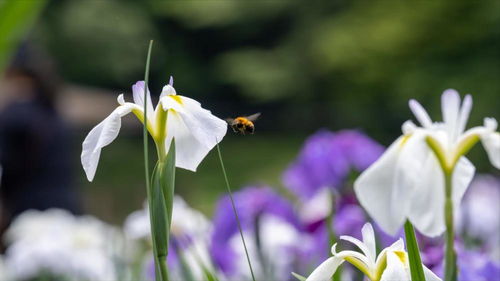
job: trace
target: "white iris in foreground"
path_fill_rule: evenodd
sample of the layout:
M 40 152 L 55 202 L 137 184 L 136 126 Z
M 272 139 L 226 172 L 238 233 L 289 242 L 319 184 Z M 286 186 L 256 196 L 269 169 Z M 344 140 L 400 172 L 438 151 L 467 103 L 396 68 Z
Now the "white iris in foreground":
M 454 209 L 458 209 L 459 204 L 475 172 L 475 168 L 464 156 L 472 147 L 476 143 L 481 140 L 493 166 L 500 169 L 500 135 L 497 131 L 497 121 L 492 118 L 485 118 L 484 125 L 472 128 L 464 132 L 472 105 L 472 99 L 470 95 L 465 96 L 462 104 L 458 93 L 454 90 L 446 90 L 442 96 L 442 102 L 443 122 L 432 122 L 424 108 L 415 99 L 409 102 L 410 108 L 422 127 L 416 126 L 412 121 L 408 121 L 403 124 L 403 135 L 390 146 L 377 162 L 367 169 L 356 181 L 354 186 L 357 197 L 362 205 L 384 230 L 391 234 L 395 234 L 407 218 L 422 233 L 429 236 L 440 235 L 445 229 L 444 207 L 445 203 L 445 176 L 449 178 L 452 188 L 447 189 Z
M 336 243 L 332 248 L 332 252 L 333 256 L 329 258 L 316 268 L 305 281 L 326 281 L 330 280 L 340 265 L 345 261 L 349 262 L 365 274 L 370 281 L 384 281 L 395 280 L 402 281 L 411 280 L 410 270 L 408 260 L 408 256 L 404 249 L 404 241 L 400 239 L 390 246 L 382 250 L 377 257 L 376 253 L 375 238 L 373 229 L 370 223 L 366 223 L 362 229 L 362 241 L 350 236 L 341 236 L 340 239 L 350 242 L 359 248 L 361 252 L 348 250 L 344 251 L 336 252 Z M 426 281 L 441 280 L 434 273 L 424 266 L 424 273 Z
M 176 149 L 176 166 L 182 168 L 194 171 L 203 159 L 214 146 L 224 138 L 227 128 L 227 123 L 211 114 L 211 112 L 202 108 L 199 102 L 184 96 L 177 95 L 171 78 L 170 83 L 163 87 L 157 107 L 153 108 L 149 91 L 147 89 L 147 130 L 154 140 L 157 147 L 159 159 L 163 159 L 166 155 L 173 139 L 175 139 Z M 126 102 L 122 94 L 117 97 L 119 105 L 109 116 L 91 130 L 84 141 L 82 147 L 81 161 L 89 181 L 93 181 L 102 148 L 111 143 L 118 135 L 121 125 L 121 118 L 132 111 L 140 121 L 144 122 L 144 81 L 138 81 L 132 88 L 134 103 Z

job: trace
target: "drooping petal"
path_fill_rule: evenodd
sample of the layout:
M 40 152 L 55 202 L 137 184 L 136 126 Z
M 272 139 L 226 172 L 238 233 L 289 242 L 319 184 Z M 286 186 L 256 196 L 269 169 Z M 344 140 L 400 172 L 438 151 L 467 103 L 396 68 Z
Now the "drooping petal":
M 354 189 L 357 197 L 360 203 L 372 218 L 388 233 L 394 235 L 402 225 L 406 216 L 405 212 L 393 212 L 390 206 L 394 203 L 404 206 L 409 202 L 394 202 L 392 200 L 395 187 L 396 168 L 400 152 L 408 137 L 404 136 L 397 139 L 375 163 L 362 173 L 354 183 Z
M 329 281 L 336 271 L 339 265 L 343 263 L 343 260 L 335 257 L 330 257 L 315 269 L 309 276 L 306 280 L 307 281 Z
M 202 108 L 199 102 L 186 97 L 182 97 L 182 100 L 185 111 L 179 112 L 185 124 L 193 136 L 201 143 L 205 145 L 208 149 L 212 149 L 215 145 L 223 139 L 227 131 L 227 124 L 224 120 L 220 119 L 213 115 L 212 115 L 210 111 Z
M 409 101 L 409 106 L 411 110 L 415 116 L 422 126 L 426 128 L 430 128 L 432 125 L 432 121 L 427 112 L 421 105 L 420 103 L 413 99 Z
M 444 207 L 444 176 L 438 161 L 434 155 L 430 152 L 424 152 L 425 158 L 421 164 L 421 169 L 414 172 L 419 179 L 413 181 L 414 191 L 413 195 L 409 203 L 408 217 L 418 230 L 428 236 L 435 236 L 441 234 L 444 230 L 444 221 L 443 217 Z
M 500 132 L 495 132 L 498 126 L 497 121 L 492 118 L 485 118 L 484 124 L 487 129 L 484 133 L 480 135 L 482 143 L 487 153 L 491 163 L 495 168 L 500 169 Z
M 178 112 L 169 110 L 167 120 L 167 139 L 165 145 L 168 153 L 172 139 L 175 139 L 176 149 L 176 167 L 185 169 L 195 171 L 197 167 L 210 150 L 205 144 L 199 142 L 194 136 L 185 124 Z
M 475 174 L 475 168 L 473 164 L 465 157 L 461 157 L 457 163 L 454 170 L 452 178 L 452 184 L 453 188 L 452 193 L 452 197 L 454 210 L 460 210 L 460 205 L 463 197 L 473 178 Z
M 134 103 L 143 109 L 144 107 L 144 92 L 145 82 L 143 81 L 138 81 L 132 86 L 132 90 Z M 147 115 L 148 119 L 152 120 L 154 115 L 154 110 L 149 89 L 147 89 Z
M 495 118 L 484 118 L 484 125 L 471 128 L 461 135 L 459 140 L 457 141 L 459 149 L 469 142 L 471 138 L 475 137 L 475 136 L 479 137 L 488 155 L 488 157 L 493 166 L 500 170 L 500 133 L 497 132 L 498 124 Z M 467 147 L 467 145 L 464 146 Z
M 133 105 L 128 103 L 125 103 L 117 108 L 106 118 L 92 129 L 86 137 L 82 145 L 81 162 L 89 181 L 92 181 L 95 175 L 98 163 L 100 157 L 101 149 L 111 143 L 118 135 L 121 125 L 121 117 L 131 112 Z
M 406 256 L 404 252 L 397 252 L 402 254 L 397 256 L 396 252 L 387 252 L 387 266 L 382 275 L 380 281 L 411 281 L 411 276 L 409 270 L 405 264 L 405 260 Z
M 450 137 L 454 137 L 453 136 L 457 130 L 457 124 L 460 108 L 460 97 L 457 91 L 452 89 L 449 89 L 444 91 L 441 97 L 441 103 L 443 118 L 444 124 L 445 122 L 446 129 Z

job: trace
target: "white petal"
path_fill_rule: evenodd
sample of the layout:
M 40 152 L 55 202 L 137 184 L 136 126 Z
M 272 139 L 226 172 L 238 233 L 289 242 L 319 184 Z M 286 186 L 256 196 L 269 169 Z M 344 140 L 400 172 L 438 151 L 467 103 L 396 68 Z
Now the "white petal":
M 500 169 L 500 133 L 496 132 L 495 131 L 498 125 L 496 120 L 492 118 L 485 118 L 484 124 L 487 129 L 485 132 L 480 135 L 483 146 L 485 149 L 492 164 L 495 168 Z
M 411 203 L 411 208 L 409 214 L 410 221 L 414 224 L 417 229 L 425 235 L 433 237 L 441 234 L 445 231 L 444 210 L 444 188 L 444 175 L 437 160 L 432 154 L 423 165 L 426 168 L 421 173 L 421 180 L 416 182 L 415 195 Z M 455 210 L 459 210 L 459 205 L 465 192 L 473 177 L 475 170 L 474 166 L 466 158 L 462 157 L 457 164 L 452 178 L 453 188 L 452 198 Z
M 427 281 L 441 281 L 441 277 L 440 279 L 437 275 L 424 265 L 423 266 L 424 273 L 425 279 Z
M 160 98 L 160 103 L 162 104 L 163 110 L 165 110 L 172 109 L 178 112 L 182 112 L 185 111 L 184 105 L 180 96 L 176 95 L 166 95 Z
M 343 240 L 348 241 L 352 243 L 358 247 L 363 253 L 366 257 L 362 257 L 362 261 L 368 265 L 366 266 L 370 268 L 374 267 L 375 261 L 375 256 L 372 256 L 369 248 L 361 241 L 353 237 L 349 236 L 340 236 L 340 239 Z M 352 255 L 353 251 L 342 251 L 334 255 L 338 256 L 347 256 Z M 356 256 L 359 260 L 361 256 L 361 254 L 357 253 Z
M 427 153 L 426 158 L 422 164 L 422 170 L 418 171 L 418 176 L 420 180 L 414 182 L 415 186 L 414 195 L 409 203 L 410 205 L 408 216 L 410 220 L 419 231 L 428 236 L 436 236 L 442 233 L 445 229 L 444 220 L 444 175 L 437 159 L 432 153 Z
M 411 110 L 415 116 L 422 126 L 426 128 L 430 128 L 432 125 L 432 121 L 425 109 L 415 100 L 413 100 L 413 99 L 409 101 L 409 106 Z
M 160 95 L 160 99 L 165 96 L 173 95 L 177 95 L 175 88 L 173 88 L 173 81 L 172 76 L 170 81 L 172 84 L 169 84 L 163 87 L 162 91 Z
M 307 281 L 329 281 L 336 271 L 339 265 L 343 263 L 343 260 L 335 257 L 330 257 L 313 271 L 306 280 Z
M 453 188 L 452 193 L 452 197 L 455 213 L 458 213 L 462 199 L 474 176 L 475 172 L 475 168 L 473 164 L 465 157 L 461 157 L 456 166 L 452 178 L 452 184 Z
M 98 163 L 100 157 L 101 149 L 111 143 L 118 135 L 121 125 L 121 117 L 127 114 L 132 110 L 133 106 L 127 103 L 117 108 L 106 118 L 92 129 L 86 137 L 82 145 L 81 162 L 89 181 L 92 181 L 95 175 Z
M 176 167 L 194 171 L 208 153 L 210 149 L 196 139 L 185 125 L 184 122 L 179 113 L 169 110 L 167 120 L 167 136 L 166 147 L 167 153 L 173 138 L 175 139 L 176 151 Z
M 363 243 L 365 244 L 368 250 L 367 256 L 375 263 L 376 253 L 375 234 L 372 225 L 369 223 L 367 223 L 363 226 L 362 231 Z
M 395 141 L 377 161 L 360 175 L 354 184 L 354 189 L 357 197 L 360 203 L 374 220 L 388 233 L 394 235 L 401 226 L 405 219 L 407 213 L 399 212 L 392 212 L 392 200 L 395 187 L 396 167 L 398 160 L 399 154 L 408 137 L 400 137 Z M 408 202 L 394 202 L 400 206 L 408 205 Z
M 409 274 L 409 270 L 397 255 L 393 252 L 387 252 L 387 266 L 382 275 L 380 281 L 411 281 L 411 275 Z
M 441 103 L 443 118 L 443 120 L 447 129 L 448 134 L 451 136 L 457 131 L 457 124 L 460 107 L 460 97 L 457 91 L 452 89 L 449 89 L 444 91 L 441 97 Z
M 180 112 L 184 122 L 193 136 L 201 143 L 210 149 L 211 149 L 219 142 L 223 139 L 227 131 L 227 122 L 211 114 L 211 112 L 201 107 L 200 103 L 192 99 L 185 97 L 181 97 L 185 110 Z
M 132 87 L 133 97 L 134 103 L 143 109 L 144 107 L 144 89 L 145 85 L 144 81 L 137 81 Z M 147 91 L 147 115 L 148 119 L 152 120 L 153 116 L 154 110 L 149 89 Z
M 460 111 L 458 119 L 457 129 L 456 134 L 455 136 L 459 136 L 464 132 L 469 116 L 470 112 L 472 108 L 472 99 L 471 95 L 466 95 L 463 101 Z
M 376 267 L 377 269 L 380 265 L 382 261 L 382 259 L 385 259 L 386 257 L 386 252 L 400 251 L 404 251 L 404 242 L 402 238 L 399 238 L 398 240 L 388 247 L 382 250 L 377 257 L 376 262 Z

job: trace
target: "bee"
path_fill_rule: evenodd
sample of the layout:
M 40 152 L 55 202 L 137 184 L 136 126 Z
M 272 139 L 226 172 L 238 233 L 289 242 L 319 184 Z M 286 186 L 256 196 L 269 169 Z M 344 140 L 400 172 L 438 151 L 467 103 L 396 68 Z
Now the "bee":
M 245 135 L 246 133 L 253 134 L 255 130 L 255 127 L 253 122 L 255 122 L 261 114 L 262 113 L 256 113 L 249 116 L 243 117 L 230 118 L 226 119 L 226 120 L 235 133 L 239 133 Z

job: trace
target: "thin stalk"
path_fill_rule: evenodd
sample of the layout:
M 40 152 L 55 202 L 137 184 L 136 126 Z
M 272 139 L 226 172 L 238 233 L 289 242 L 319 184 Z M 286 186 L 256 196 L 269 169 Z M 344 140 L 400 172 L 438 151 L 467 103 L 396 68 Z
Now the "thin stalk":
M 446 238 L 445 263 L 445 281 L 453 281 L 457 280 L 457 276 L 456 255 L 454 247 L 454 226 L 453 213 L 452 190 L 452 171 L 450 172 L 445 172 L 445 210 Z
M 154 228 L 153 217 L 151 205 L 151 201 L 152 197 L 149 166 L 148 135 L 147 126 L 148 122 L 147 117 L 147 99 L 148 97 L 147 92 L 148 86 L 151 55 L 153 43 L 153 40 L 150 40 L 146 62 L 144 80 L 145 84 L 144 89 L 144 99 L 143 132 L 143 142 L 144 158 L 145 176 L 147 193 L 148 201 L 150 207 L 151 233 L 155 233 Z M 166 266 L 166 260 L 158 256 L 157 245 L 157 241 L 153 238 L 153 250 L 155 258 L 155 268 L 156 276 L 157 280 L 163 281 L 168 280 L 168 272 Z
M 220 148 L 217 141 L 217 147 L 218 155 L 223 173 L 227 188 L 229 196 L 236 219 L 238 228 L 240 233 L 246 256 L 253 281 L 255 281 L 256 280 L 254 274 L 251 262 L 246 244 L 243 233 L 241 225 L 232 194 L 229 182 L 227 175 L 222 158 Z
M 406 241 L 408 252 L 409 262 L 410 266 L 411 280 L 418 281 L 425 281 L 425 276 L 423 270 L 418 243 L 416 239 L 415 232 L 412 224 L 411 224 L 408 219 L 405 223 L 404 228 Z

